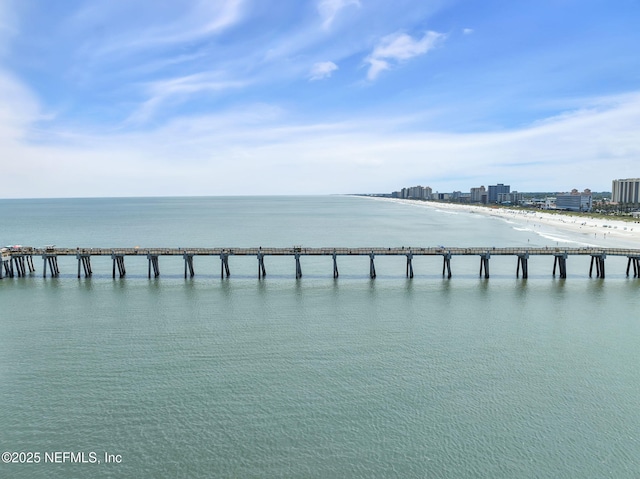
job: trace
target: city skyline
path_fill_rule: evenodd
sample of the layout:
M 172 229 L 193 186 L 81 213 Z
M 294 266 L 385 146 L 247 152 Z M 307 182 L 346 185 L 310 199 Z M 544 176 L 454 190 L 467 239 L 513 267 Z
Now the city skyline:
M 0 4 L 0 153 L 3 175 L 3 198 L 295 194 L 330 194 L 392 191 L 402 184 L 437 184 L 440 191 L 492 184 L 498 179 L 523 191 L 561 191 L 571 185 L 603 192 L 611 189 L 611 178 L 636 178 L 640 139 L 635 131 L 640 120 L 640 61 L 634 48 L 640 41 L 635 20 L 640 17 L 640 4 L 622 1 L 614 8 L 600 2 L 544 1 L 531 4 L 477 3 L 441 0 L 432 2 L 343 0 L 260 2 L 244 0 L 115 3 L 105 0 L 52 3 L 8 0 Z

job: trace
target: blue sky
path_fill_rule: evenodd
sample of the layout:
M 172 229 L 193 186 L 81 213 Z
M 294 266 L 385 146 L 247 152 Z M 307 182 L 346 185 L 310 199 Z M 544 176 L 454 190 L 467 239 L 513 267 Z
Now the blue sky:
M 423 0 L 278 0 L 84 1 L 0 0 L 0 161 L 2 165 L 2 197 L 44 197 L 303 194 L 387 192 L 418 183 L 443 192 L 505 182 L 518 191 L 610 190 L 612 178 L 640 177 L 640 3 L 634 0 L 603 1 L 541 0 L 523 2 Z

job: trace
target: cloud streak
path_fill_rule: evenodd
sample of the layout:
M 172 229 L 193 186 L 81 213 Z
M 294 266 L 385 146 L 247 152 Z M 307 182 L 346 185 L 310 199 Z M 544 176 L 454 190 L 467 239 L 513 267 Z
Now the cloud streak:
M 360 0 L 320 0 L 317 6 L 318 11 L 322 19 L 322 28 L 326 30 L 330 28 L 339 12 L 350 6 L 360 7 Z
M 421 39 L 417 40 L 404 33 L 395 33 L 382 38 L 365 61 L 370 64 L 367 74 L 367 78 L 372 81 L 378 78 L 381 72 L 390 69 L 392 65 L 407 61 L 412 58 L 426 54 L 444 40 L 445 35 L 434 31 L 427 31 Z
M 213 72 L 196 74 L 155 82 L 147 86 L 149 98 L 140 105 L 129 117 L 125 122 L 131 124 L 137 124 L 149 121 L 161 108 L 169 103 L 178 104 L 187 101 L 195 95 L 206 93 L 210 94 L 243 87 L 247 85 L 248 81 L 232 81 L 222 79 L 220 74 Z
M 168 195 L 257 194 L 314 194 L 389 191 L 406 183 L 408 174 L 420 174 L 421 181 L 440 191 L 463 190 L 497 181 L 508 182 L 518 191 L 537 190 L 542 183 L 550 190 L 567 190 L 576 185 L 605 191 L 614 177 L 634 176 L 635 164 L 631 159 L 640 156 L 640 141 L 634 128 L 640 121 L 640 97 L 639 93 L 593 102 L 596 106 L 565 113 L 522 128 L 499 132 L 450 134 L 426 131 L 396 132 L 389 125 L 404 119 L 367 119 L 354 117 L 339 123 L 292 123 L 285 111 L 254 105 L 241 114 L 235 110 L 224 113 L 179 119 L 151 131 L 70 137 L 56 143 L 44 141 L 36 145 L 21 139 L 24 135 L 11 135 L 11 140 L 0 145 L 0 155 L 20 165 L 5 186 L 7 196 L 106 196 L 114 194 L 113 185 L 118 183 L 118 196 L 154 194 L 160 191 Z M 0 123 L 0 137 L 6 137 L 7 121 Z M 51 190 L 48 178 L 57 177 L 56 190 Z M 21 186 L 27 179 L 32 188 L 26 191 Z M 602 176 L 602 163 L 607 165 L 608 175 Z M 529 164 L 539 165 L 534 169 L 519 168 Z M 225 182 L 212 182 L 211 178 L 224 178 Z M 79 175 L 87 180 L 78 183 Z
M 241 21 L 244 8 L 244 0 L 221 0 L 217 1 L 197 0 L 190 0 L 174 5 L 170 3 L 158 8 L 147 2 L 136 0 L 119 4 L 97 0 L 75 15 L 69 25 L 72 30 L 81 31 L 93 28 L 99 30 L 105 25 L 120 24 L 119 28 L 110 36 L 99 37 L 96 44 L 85 45 L 85 52 L 89 55 L 130 55 L 137 52 L 200 41 L 207 37 L 219 34 Z M 117 21 L 123 17 L 130 17 L 129 21 Z
M 44 117 L 40 110 L 40 106 L 34 95 L 21 83 L 14 77 L 6 72 L 0 70 L 0 139 L 16 141 L 24 137 L 30 125 Z

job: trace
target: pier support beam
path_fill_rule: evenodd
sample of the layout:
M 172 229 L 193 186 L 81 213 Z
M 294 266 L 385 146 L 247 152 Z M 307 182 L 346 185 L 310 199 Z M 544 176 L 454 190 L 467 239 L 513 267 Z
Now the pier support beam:
M 230 270 L 228 260 L 229 253 L 223 252 L 220 254 L 221 264 L 221 278 L 224 278 L 226 273 L 226 277 L 230 277 Z
M 15 274 L 19 277 L 26 277 L 27 271 L 32 274 L 35 270 L 32 257 L 30 254 L 21 254 L 14 254 L 9 257 L 8 262 L 10 263 L 11 277 Z M 0 279 L 2 276 L 0 272 Z
M 333 279 L 338 278 L 339 275 L 337 263 L 337 255 L 335 251 L 335 249 L 332 256 L 333 260 Z
M 450 252 L 446 252 L 448 253 L 443 253 L 443 269 L 442 273 L 443 277 L 445 276 L 445 272 L 447 272 L 447 276 L 449 279 L 452 277 L 451 266 L 451 256 L 452 256 Z
M 295 253 L 296 273 L 296 279 L 300 279 L 302 276 L 301 266 L 300 259 L 300 253 Z
M 12 263 L 11 256 L 2 256 L 2 261 L 0 264 L 0 279 L 1 279 L 6 276 L 6 277 L 10 277 L 12 278 L 14 274 L 12 266 L 13 266 Z
M 77 277 L 80 278 L 81 276 L 81 266 L 83 267 L 84 273 L 85 278 L 92 276 L 92 271 L 90 259 L 90 255 L 86 254 L 78 253 L 76 256 L 78 263 L 77 273 Z
M 258 263 L 258 279 L 263 278 L 266 276 L 266 270 L 264 262 L 264 254 L 260 250 L 257 255 Z
M 375 277 L 376 279 L 376 273 L 375 269 L 374 258 L 375 256 L 373 252 L 371 252 L 369 256 L 370 258 L 370 278 L 374 279 Z
M 35 268 L 32 255 L 28 255 L 26 259 L 27 259 L 27 263 L 30 274 L 31 273 L 35 272 Z
M 184 263 L 185 261 L 184 277 L 187 278 L 187 270 L 189 273 L 189 277 L 193 277 L 195 273 L 194 271 L 193 260 L 193 254 L 190 254 L 185 252 L 184 254 L 183 252 Z
M 628 262 L 626 270 L 626 276 L 629 276 L 630 270 L 631 265 L 633 265 L 634 278 L 640 277 L 640 256 L 629 256 L 628 258 Z
M 42 257 L 44 262 L 43 273 L 43 277 L 46 277 L 47 265 L 48 265 L 50 269 L 51 277 L 55 277 L 59 276 L 59 270 L 58 266 L 57 257 L 55 254 L 44 254 Z
M 151 270 L 153 267 L 154 278 L 156 278 L 160 275 L 158 255 L 148 254 L 147 253 L 148 265 L 148 278 L 151 278 Z
M 592 277 L 593 267 L 595 262 L 596 270 L 596 278 L 605 278 L 605 262 L 606 254 L 602 253 L 602 254 L 591 254 L 591 260 L 589 272 L 589 277 Z
M 520 272 L 521 267 L 522 269 L 522 278 L 527 280 L 528 276 L 528 263 L 529 253 L 520 253 L 519 255 L 518 253 L 517 268 L 516 276 L 518 279 Z
M 407 257 L 406 272 L 406 276 L 410 278 L 414 278 L 414 274 L 412 264 L 413 254 L 414 253 L 410 252 L 405 256 Z
M 556 272 L 556 267 L 560 268 L 559 269 L 559 274 L 561 279 L 566 279 L 567 275 L 566 268 L 566 260 L 569 255 L 565 252 L 561 253 L 554 253 L 554 258 L 553 275 L 555 278 Z
M 20 267 L 20 263 L 17 256 L 12 256 L 11 259 L 12 264 L 11 268 L 13 272 L 14 271 L 17 276 L 18 277 L 22 277 L 22 272 Z
M 489 265 L 490 253 L 487 252 L 480 255 L 480 267 L 479 276 L 482 277 L 483 271 L 484 268 L 484 275 L 485 279 L 489 279 Z
M 19 276 L 23 277 L 26 276 L 25 257 L 23 256 L 18 256 L 16 259 L 17 261 Z
M 124 277 L 126 274 L 126 270 L 124 260 L 124 255 L 112 253 L 111 255 L 113 264 L 112 269 L 112 278 L 116 278 L 116 266 L 118 270 L 119 277 Z
M 11 258 L 11 260 L 13 263 L 12 268 L 16 273 L 18 277 L 24 277 L 26 273 L 25 270 L 25 263 L 24 256 L 20 255 L 15 256 L 14 254 Z

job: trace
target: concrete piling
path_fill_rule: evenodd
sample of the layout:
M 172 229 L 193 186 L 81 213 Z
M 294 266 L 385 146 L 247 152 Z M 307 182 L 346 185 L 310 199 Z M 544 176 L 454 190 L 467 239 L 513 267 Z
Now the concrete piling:
M 151 278 L 151 270 L 153 269 L 154 278 L 156 278 L 160 275 L 158 255 L 154 254 L 149 254 L 148 252 L 147 256 L 148 262 L 148 278 Z
M 221 264 L 221 279 L 225 277 L 225 273 L 227 278 L 230 276 L 230 270 L 228 260 L 229 253 L 225 252 L 221 252 L 220 254 Z
M 411 251 L 405 256 L 407 257 L 406 272 L 406 277 L 413 278 L 414 274 L 412 264 L 413 254 Z
M 628 261 L 626 271 L 626 276 L 629 276 L 630 271 L 630 267 L 633 265 L 634 278 L 640 277 L 640 256 L 628 256 Z
M 57 255 L 49 253 L 45 253 L 42 257 L 44 262 L 43 273 L 43 277 L 46 277 L 47 267 L 49 267 L 51 277 L 55 277 L 59 276 L 59 269 L 57 259 Z
M 602 253 L 602 254 L 591 254 L 591 260 L 589 272 L 589 277 L 592 277 L 593 269 L 595 262 L 596 270 L 596 278 L 605 278 L 605 262 L 606 254 Z
M 528 263 L 529 253 L 520 253 L 516 256 L 518 257 L 517 262 L 517 268 L 516 277 L 519 278 L 520 269 L 522 269 L 522 278 L 527 280 L 528 276 Z
M 559 270 L 559 275 L 561 279 L 566 279 L 567 275 L 566 266 L 567 252 L 561 253 L 554 253 L 554 258 L 553 275 L 555 278 L 556 272 L 556 265 Z
M 76 256 L 78 264 L 77 269 L 77 277 L 80 278 L 81 276 L 81 266 L 84 273 L 85 278 L 92 276 L 92 271 L 90 259 L 90 255 L 85 253 L 78 253 Z
M 193 254 L 190 254 L 186 252 L 183 253 L 183 257 L 185 264 L 184 273 L 184 277 L 187 278 L 187 274 L 188 272 L 190 277 L 193 277 L 195 273 L 194 271 L 193 260 Z
M 300 259 L 300 252 L 296 252 L 294 256 L 295 257 L 296 269 L 296 279 L 300 279 L 302 276 L 301 266 Z
M 487 252 L 480 255 L 480 267 L 479 276 L 482 277 L 483 273 L 483 269 L 484 271 L 484 277 L 485 279 L 489 279 L 489 265 L 490 253 Z
M 112 278 L 116 278 L 116 266 L 120 277 L 124 277 L 126 274 L 126 270 L 124 260 L 124 255 L 120 254 L 112 253 Z
M 369 256 L 370 258 L 370 278 L 372 279 L 376 278 L 376 272 L 375 268 L 374 259 L 375 256 L 373 252 L 371 252 Z
M 443 253 L 443 268 L 442 273 L 443 277 L 445 276 L 445 272 L 447 273 L 447 277 L 450 279 L 452 277 L 451 264 L 451 252 L 445 252 L 447 253 Z
M 264 255 L 260 249 L 257 255 L 258 263 L 258 279 L 264 278 L 266 275 L 266 270 L 264 262 Z

